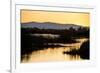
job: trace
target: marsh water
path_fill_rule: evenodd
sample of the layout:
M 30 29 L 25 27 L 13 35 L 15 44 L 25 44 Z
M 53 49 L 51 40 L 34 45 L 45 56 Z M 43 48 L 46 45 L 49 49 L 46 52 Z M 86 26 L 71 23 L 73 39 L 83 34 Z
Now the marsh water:
M 71 61 L 75 60 L 73 61 L 78 60 L 82 60 L 80 56 L 81 55 L 74 55 L 64 54 L 63 52 L 72 50 L 73 49 L 79 49 L 82 44 L 83 43 L 89 39 L 86 38 L 80 38 L 75 40 L 79 42 L 75 43 L 71 43 L 67 44 L 58 43 L 60 44 L 56 43 L 53 43 L 54 44 L 59 45 L 63 45 L 60 47 L 50 47 L 42 49 L 43 50 L 32 51 L 32 53 L 28 55 L 26 54 L 25 54 L 23 59 L 22 62 L 23 63 L 28 63 L 37 62 L 41 62 L 56 61 Z M 34 35 L 39 36 L 37 34 Z M 57 37 L 57 36 L 58 35 L 54 36 Z M 52 44 L 52 43 L 50 43 L 48 44 Z M 45 36 L 47 37 L 46 34 Z M 53 36 L 52 34 L 51 37 Z M 34 47 L 33 48 L 34 50 Z

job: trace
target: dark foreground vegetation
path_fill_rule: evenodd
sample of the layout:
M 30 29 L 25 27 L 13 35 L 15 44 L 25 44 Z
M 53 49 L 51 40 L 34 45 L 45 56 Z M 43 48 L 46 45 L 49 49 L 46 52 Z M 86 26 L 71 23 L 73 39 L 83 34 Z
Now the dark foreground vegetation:
M 79 42 L 74 39 L 79 38 L 84 38 L 82 37 L 87 38 L 89 38 L 89 28 L 85 27 L 81 27 L 77 29 L 69 28 L 71 29 L 61 29 L 63 30 L 59 29 L 61 30 L 53 29 L 47 29 L 31 28 L 21 28 L 21 60 L 23 59 L 24 55 L 28 55 L 32 53 L 32 51 L 42 50 L 50 47 L 52 48 L 55 47 L 65 47 L 61 45 L 57 45 L 60 43 L 64 43 L 65 44 L 70 43 L 74 43 Z M 89 56 L 89 49 L 88 51 L 89 46 L 89 42 L 84 42 L 80 49 L 80 50 L 77 51 L 73 50 L 69 52 L 64 52 L 64 54 L 70 54 L 72 55 L 77 54 L 81 55 L 82 58 L 87 58 L 88 60 Z M 55 38 L 50 37 L 46 36 L 48 37 L 41 36 L 37 36 L 33 35 L 30 34 L 48 34 L 59 35 L 59 37 L 53 37 Z M 54 43 L 59 43 L 55 45 Z
M 71 51 L 63 52 L 64 54 L 77 55 L 81 55 L 79 56 L 83 59 L 89 59 L 90 57 L 90 53 L 89 40 L 85 42 L 81 45 L 80 49 L 76 50 L 77 49 L 72 49 Z

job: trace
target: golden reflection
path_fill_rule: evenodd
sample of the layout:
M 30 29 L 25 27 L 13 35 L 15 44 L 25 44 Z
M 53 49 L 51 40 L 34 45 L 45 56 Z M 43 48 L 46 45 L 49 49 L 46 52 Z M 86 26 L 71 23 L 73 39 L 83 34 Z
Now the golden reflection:
M 81 38 L 83 39 L 76 39 L 80 42 L 79 43 L 71 44 L 63 44 L 67 46 L 65 47 L 51 48 L 46 49 L 33 52 L 32 53 L 29 58 L 29 60 L 25 60 L 25 59 L 21 62 L 23 63 L 28 62 L 26 63 L 31 62 L 29 63 L 34 62 L 40 62 L 53 61 L 68 61 L 77 60 L 81 60 L 80 56 L 79 55 L 73 56 L 65 54 L 62 53 L 65 51 L 70 51 L 72 49 L 76 49 L 74 48 L 79 49 L 81 45 L 84 41 L 88 41 L 87 40 L 86 38 Z M 68 47 L 68 45 L 69 45 L 69 46 Z

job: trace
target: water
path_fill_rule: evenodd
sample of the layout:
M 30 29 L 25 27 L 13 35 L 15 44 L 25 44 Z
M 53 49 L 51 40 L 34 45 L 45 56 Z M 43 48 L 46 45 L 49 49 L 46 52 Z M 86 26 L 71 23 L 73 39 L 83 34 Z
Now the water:
M 42 62 L 55 61 L 70 61 L 77 60 L 81 60 L 81 57 L 78 55 L 74 55 L 74 56 L 66 54 L 63 54 L 64 51 L 69 51 L 73 49 L 79 49 L 83 42 L 87 41 L 89 39 L 83 38 L 79 38 L 81 39 L 75 39 L 80 42 L 68 44 L 59 44 L 66 47 L 61 47 L 47 48 L 43 50 L 34 51 L 29 55 L 28 56 L 29 57 L 27 60 L 27 54 L 26 56 L 25 54 L 23 61 L 22 59 L 22 63 L 27 63 L 38 62 Z M 56 42 L 55 44 L 57 44 Z
M 55 35 L 51 34 L 31 34 L 29 35 L 38 36 L 42 36 L 46 38 L 56 38 L 60 36 L 55 34 L 53 34 Z

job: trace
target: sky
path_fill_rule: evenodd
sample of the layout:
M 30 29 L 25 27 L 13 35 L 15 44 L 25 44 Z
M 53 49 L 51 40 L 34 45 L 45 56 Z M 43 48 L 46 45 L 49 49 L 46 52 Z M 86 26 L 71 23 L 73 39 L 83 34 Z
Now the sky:
M 41 23 L 46 22 L 50 22 L 62 24 L 74 24 L 84 26 L 89 26 L 90 24 L 90 14 L 89 13 L 85 13 L 71 12 L 63 12 L 59 11 L 61 12 L 47 11 L 41 11 L 37 10 L 39 11 L 33 10 L 23 10 L 22 8 L 21 13 L 21 18 L 20 16 L 21 20 L 20 19 L 21 23 L 32 22 L 40 22 Z

